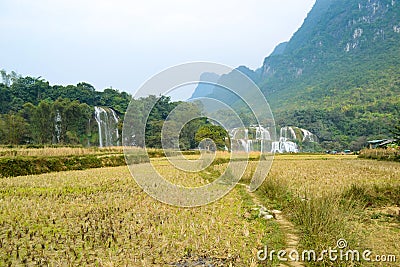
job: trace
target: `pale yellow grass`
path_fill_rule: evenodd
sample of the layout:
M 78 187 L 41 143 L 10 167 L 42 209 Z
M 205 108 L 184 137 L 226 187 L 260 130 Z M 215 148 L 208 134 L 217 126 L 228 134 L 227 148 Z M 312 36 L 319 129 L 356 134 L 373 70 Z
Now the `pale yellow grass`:
M 268 177 L 273 178 L 287 182 L 291 190 L 301 196 L 316 197 L 336 192 L 341 192 L 345 189 L 349 188 L 352 184 L 363 185 L 386 184 L 384 183 L 395 184 L 400 184 L 400 164 L 395 162 L 385 162 L 357 159 L 356 156 L 340 155 L 336 156 L 326 155 L 305 155 L 293 156 L 283 155 L 281 156 L 275 156 L 274 162 Z
M 348 189 L 353 185 L 370 187 L 377 186 L 388 186 L 392 187 L 400 185 L 400 164 L 396 162 L 388 162 L 358 159 L 354 156 L 348 155 L 276 155 L 270 173 L 266 179 L 277 181 L 288 187 L 291 192 L 297 197 L 301 197 L 305 201 L 315 198 L 326 196 L 340 197 L 341 193 Z M 364 262 L 363 265 L 370 266 L 396 266 L 400 260 L 400 232 L 399 221 L 400 217 L 389 217 L 385 210 L 368 208 L 360 214 L 354 214 L 349 220 L 350 231 L 356 236 L 355 243 L 349 244 L 354 248 L 365 249 L 369 249 L 373 251 L 373 255 L 384 255 L 393 254 L 397 256 L 397 263 L 374 263 L 368 264 Z M 379 219 L 373 219 L 372 214 L 377 212 L 383 216 Z M 250 162 L 248 176 L 255 166 L 256 162 Z M 391 207 L 392 210 L 396 210 L 400 215 L 400 207 Z
M 396 219 L 388 219 L 384 218 L 380 219 L 371 219 L 371 214 L 377 212 L 377 209 L 369 209 L 366 214 L 365 218 L 360 222 L 355 222 L 354 227 L 359 229 L 362 234 L 362 239 L 360 236 L 360 242 L 358 245 L 361 247 L 367 248 L 373 252 L 373 257 L 376 255 L 395 255 L 397 259 L 396 262 L 388 263 L 387 262 L 379 263 L 375 262 L 369 266 L 399 266 L 400 258 L 400 232 L 399 221 L 396 221 Z M 396 209 L 400 212 L 400 207 L 390 207 Z M 385 216 L 389 214 L 383 212 L 382 215 Z
M 156 158 L 151 160 L 151 163 L 157 173 L 166 180 L 172 183 L 180 186 L 191 187 L 196 187 L 205 185 L 209 183 L 209 181 L 205 179 L 205 176 L 209 175 L 210 173 L 206 171 L 199 172 L 195 172 L 185 171 L 176 167 L 175 165 L 164 158 Z M 187 156 L 186 154 L 185 158 L 192 160 L 197 160 L 199 156 L 195 155 Z
M 267 240 L 275 230 L 261 219 L 251 217 L 251 208 L 243 198 L 243 188 L 237 187 L 222 199 L 209 205 L 197 208 L 183 209 L 162 204 L 142 192 L 130 175 L 127 167 L 116 167 L 11 178 L 0 180 L 0 255 L 10 255 L 1 259 L 0 265 L 37 264 L 66 265 L 145 266 L 163 266 L 181 259 L 203 256 L 222 260 L 235 266 L 255 266 L 256 250 L 262 248 L 266 239 L 269 244 L 275 240 Z M 400 163 L 356 159 L 353 155 L 276 155 L 268 178 L 283 182 L 295 196 L 315 198 L 325 195 L 339 194 L 353 185 L 400 185 Z M 352 247 L 372 249 L 375 254 L 395 254 L 400 256 L 400 240 L 399 223 L 394 220 L 372 220 L 370 214 L 378 211 L 368 210 L 352 218 L 353 231 L 359 234 L 357 241 Z M 208 183 L 209 179 L 225 170 L 226 164 L 215 165 L 199 174 L 178 171 L 163 158 L 150 160 L 156 169 L 171 182 L 186 186 L 199 186 Z M 242 182 L 246 183 L 251 179 L 257 162 L 250 161 Z M 218 157 L 229 158 L 229 153 L 218 151 Z M 197 159 L 199 155 L 185 155 L 190 159 Z
M 249 211 L 236 189 L 219 201 L 203 207 L 186 209 L 175 207 L 160 203 L 142 192 L 130 175 L 127 167 L 116 167 L 89 170 L 54 173 L 24 177 L 17 177 L 0 180 L 0 237 L 1 241 L 0 254 L 8 256 L 1 258 L 1 265 L 37 264 L 64 265 L 139 266 L 164 266 L 184 258 L 194 258 L 201 256 L 224 260 L 228 266 L 255 266 L 256 250 L 263 247 L 262 241 L 271 230 L 267 230 L 262 219 L 249 219 L 243 218 Z

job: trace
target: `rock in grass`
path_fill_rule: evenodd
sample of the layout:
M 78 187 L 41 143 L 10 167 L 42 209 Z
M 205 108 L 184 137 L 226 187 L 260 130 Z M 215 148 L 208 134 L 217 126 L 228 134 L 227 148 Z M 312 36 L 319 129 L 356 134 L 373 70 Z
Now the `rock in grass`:
M 267 214 L 269 215 L 265 215 L 263 218 L 267 220 L 273 219 L 275 217 L 273 215 Z
M 266 207 L 262 206 L 260 206 L 259 213 L 259 217 L 263 218 L 267 220 L 273 219 L 274 218 L 274 214 L 270 214 L 273 213 L 269 211 Z

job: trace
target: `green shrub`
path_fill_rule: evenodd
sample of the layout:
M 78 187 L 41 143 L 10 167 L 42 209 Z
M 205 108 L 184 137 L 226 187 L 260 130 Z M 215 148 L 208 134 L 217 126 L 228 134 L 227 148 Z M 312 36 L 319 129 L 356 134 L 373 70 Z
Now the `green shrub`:
M 119 166 L 126 165 L 124 155 L 94 156 L 96 155 L 84 155 L 86 156 L 52 157 L 24 157 L 2 158 L 0 160 L 0 177 L 8 177 L 28 175 L 71 170 L 80 170 L 92 168 Z M 136 163 L 143 162 L 139 158 Z

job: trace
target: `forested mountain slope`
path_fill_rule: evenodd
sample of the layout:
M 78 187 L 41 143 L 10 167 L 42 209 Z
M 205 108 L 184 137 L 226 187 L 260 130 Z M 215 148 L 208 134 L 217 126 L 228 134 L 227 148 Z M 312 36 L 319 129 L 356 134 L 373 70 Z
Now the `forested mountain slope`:
M 245 73 L 258 84 L 268 100 L 274 113 L 278 126 L 293 125 L 308 129 L 317 134 L 326 148 L 339 149 L 349 148 L 358 149 L 367 139 L 389 137 L 389 125 L 398 122 L 400 115 L 400 4 L 397 0 L 317 0 L 301 27 L 288 42 L 278 45 L 274 52 L 264 60 L 263 66 L 251 73 L 247 68 Z

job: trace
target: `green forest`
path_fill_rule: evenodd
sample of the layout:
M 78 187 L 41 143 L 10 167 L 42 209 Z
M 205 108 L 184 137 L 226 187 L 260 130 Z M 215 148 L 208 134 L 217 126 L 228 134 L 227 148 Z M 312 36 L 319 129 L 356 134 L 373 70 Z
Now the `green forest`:
M 400 57 L 400 34 L 394 30 L 400 14 L 400 9 L 390 1 L 378 1 L 382 6 L 376 10 L 374 6 L 376 1 L 365 3 L 350 0 L 328 1 L 318 1 L 307 17 L 303 24 L 287 43 L 277 53 L 265 58 L 257 83 L 267 97 L 275 116 L 278 125 L 294 125 L 305 128 L 316 134 L 326 149 L 345 149 L 360 150 L 367 140 L 393 138 L 391 132 L 392 126 L 400 123 L 400 71 L 399 67 Z
M 99 106 L 112 107 L 117 113 L 122 115 L 125 111 L 130 101 L 131 97 L 128 93 L 119 91 L 111 88 L 106 89 L 102 92 L 96 91 L 92 85 L 83 82 L 76 85 L 71 85 L 63 86 L 57 85 L 51 86 L 48 82 L 41 78 L 23 77 L 13 72 L 9 74 L 3 70 L 1 71 L 3 83 L 0 83 L 0 143 L 12 145 L 49 144 L 96 145 L 98 137 L 95 133 L 95 123 L 93 118 L 94 106 Z M 60 123 L 59 136 L 56 137 L 56 130 L 57 116 L 59 121 L 67 123 Z
M 98 92 L 91 84 L 82 82 L 75 85 L 62 86 L 58 85 L 50 85 L 44 78 L 22 77 L 14 72 L 8 73 L 1 71 L 3 81 L 0 85 L 0 145 L 64 145 L 99 146 L 99 130 L 94 115 L 96 106 L 108 108 L 112 108 L 118 116 L 117 128 L 119 135 L 116 143 L 121 144 L 124 115 L 129 103 L 133 102 L 131 112 L 138 116 L 138 121 L 144 120 L 141 117 L 149 105 L 154 106 L 143 126 L 146 130 L 145 135 L 137 140 L 136 145 L 157 148 L 161 148 L 161 130 L 169 114 L 179 105 L 183 112 L 198 118 L 191 121 L 182 128 L 179 138 L 179 148 L 184 150 L 197 148 L 202 139 L 209 138 L 214 140 L 218 149 L 224 149 L 226 144 L 225 139 L 228 135 L 224 129 L 214 125 L 201 115 L 201 110 L 192 102 L 173 102 L 169 97 L 161 96 L 151 96 L 133 100 L 131 94 L 110 88 Z M 325 91 L 319 98 L 319 105 L 313 105 L 316 91 L 310 93 L 310 99 L 302 98 L 305 109 L 276 109 L 276 122 L 278 126 L 293 125 L 306 128 L 317 135 L 321 143 L 320 148 L 333 150 L 350 149 L 355 151 L 365 147 L 367 139 L 397 137 L 393 132 L 394 125 L 400 125 L 398 109 L 399 99 L 397 95 L 393 94 L 395 90 L 384 90 L 383 84 L 378 92 L 374 91 L 375 85 L 371 83 L 371 90 L 362 89 Z M 251 125 L 253 121 L 243 109 L 239 115 L 246 125 Z M 335 105 L 334 98 L 342 99 Z M 398 87 L 394 79 L 392 85 Z M 343 104 L 345 99 L 347 104 Z
M 266 96 L 274 112 L 277 125 L 294 125 L 305 128 L 316 134 L 327 149 L 347 149 L 358 150 L 364 146 L 367 140 L 386 138 L 392 138 L 391 131 L 392 126 L 399 123 L 400 117 L 400 80 L 399 69 L 395 67 L 399 59 L 399 51 L 394 51 L 387 49 L 381 49 L 390 55 L 391 60 L 376 56 L 371 56 L 355 66 L 358 59 L 365 56 L 359 54 L 347 55 L 334 59 L 315 61 L 312 65 L 300 64 L 303 70 L 302 75 L 298 77 L 287 74 L 284 83 L 277 77 L 266 79 L 265 84 L 260 85 Z M 330 61 L 334 61 L 330 66 L 324 64 Z M 279 67 L 285 69 L 284 65 Z
M 7 145 L 66 145 L 99 146 L 98 126 L 94 117 L 95 106 L 113 108 L 119 119 L 117 124 L 120 139 L 122 135 L 122 126 L 126 109 L 131 101 L 134 113 L 140 116 L 149 105 L 154 105 L 146 122 L 146 136 L 136 145 L 157 148 L 161 148 L 161 129 L 170 112 L 180 104 L 187 110 L 184 111 L 200 116 L 200 111 L 193 103 L 172 102 L 170 98 L 163 96 L 159 97 L 153 96 L 133 100 L 131 94 L 110 88 L 105 89 L 101 92 L 96 90 L 92 85 L 83 82 L 76 85 L 61 86 L 57 85 L 52 86 L 44 78 L 22 77 L 14 72 L 8 73 L 1 71 L 3 83 L 0 83 L 0 144 Z M 211 124 L 206 118 L 199 118 L 191 121 L 185 125 L 180 134 L 179 145 L 182 150 L 197 148 L 199 141 L 195 137 L 199 130 L 203 137 L 217 140 L 221 143 L 227 135 L 224 129 L 216 126 L 211 132 L 206 133 Z
M 244 66 L 238 68 L 255 82 L 263 92 L 273 112 L 277 127 L 295 126 L 307 129 L 318 136 L 322 146 L 329 150 L 339 150 L 350 149 L 356 151 L 362 148 L 368 140 L 393 138 L 391 131 L 394 125 L 398 125 L 400 120 L 400 31 L 397 30 L 400 13 L 399 6 L 392 1 L 369 1 L 359 2 L 351 0 L 323 0 L 317 1 L 302 25 L 289 41 L 278 45 L 273 53 L 264 59 L 263 65 L 254 71 Z M 231 95 L 219 94 L 215 88 L 211 95 L 231 105 L 237 101 Z M 201 91 L 195 94 L 201 96 Z M 377 2 L 380 7 L 376 8 Z M 223 79 L 228 79 L 228 75 Z
M 363 148 L 368 140 L 397 138 L 393 131 L 400 122 L 400 33 L 397 29 L 400 8 L 387 0 L 378 10 L 370 0 L 361 8 L 360 4 L 351 0 L 332 1 L 332 0 L 317 1 L 302 25 L 289 41 L 279 45 L 271 55 L 265 58 L 262 66 L 254 72 L 243 65 L 237 68 L 258 85 L 268 101 L 277 127 L 294 126 L 306 129 L 318 136 L 321 148 L 329 150 L 349 150 L 357 151 Z M 121 137 L 125 112 L 132 98 L 128 93 L 111 88 L 98 91 L 88 83 L 82 82 L 75 85 L 50 85 L 44 78 L 24 77 L 14 72 L 1 71 L 0 96 L 0 144 L 19 145 L 65 144 L 89 146 L 101 146 L 99 139 L 103 133 L 97 129 L 98 125 L 95 115 L 95 107 L 103 107 L 108 111 L 112 109 L 118 118 L 118 134 L 109 138 L 116 144 Z M 155 105 L 146 123 L 136 117 L 138 123 L 145 123 L 146 133 L 135 141 L 138 146 L 161 147 L 160 132 L 169 113 L 180 104 L 166 97 L 152 96 L 134 100 L 132 112 L 140 116 L 148 105 Z M 235 94 L 227 94 L 224 90 L 208 89 L 199 86 L 194 95 L 211 96 L 234 108 L 245 125 L 256 124 L 254 117 Z M 182 130 L 179 142 L 180 149 L 192 149 L 198 145 L 197 131 L 208 132 L 211 137 L 210 122 L 204 118 L 199 118 L 187 124 Z M 194 104 L 187 103 L 182 107 L 189 113 L 200 116 L 200 111 Z M 221 75 L 221 80 L 235 82 L 234 74 Z M 273 122 L 265 120 L 259 123 L 267 126 Z

